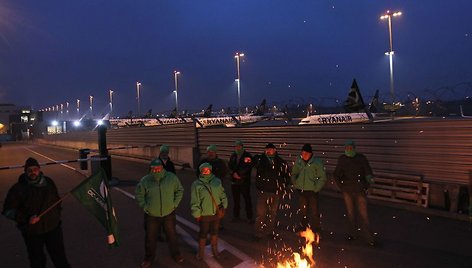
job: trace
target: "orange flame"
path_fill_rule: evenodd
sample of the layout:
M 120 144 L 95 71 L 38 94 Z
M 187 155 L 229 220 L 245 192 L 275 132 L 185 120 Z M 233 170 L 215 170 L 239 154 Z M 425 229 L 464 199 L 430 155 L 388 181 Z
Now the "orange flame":
M 287 260 L 283 262 L 277 262 L 277 268 L 307 268 L 315 266 L 315 262 L 313 256 L 313 243 L 319 244 L 319 235 L 314 233 L 309 227 L 305 231 L 300 232 L 300 236 L 305 238 L 306 247 L 302 247 L 303 256 L 308 257 L 309 261 L 304 258 L 303 259 L 299 253 L 293 253 L 293 260 Z

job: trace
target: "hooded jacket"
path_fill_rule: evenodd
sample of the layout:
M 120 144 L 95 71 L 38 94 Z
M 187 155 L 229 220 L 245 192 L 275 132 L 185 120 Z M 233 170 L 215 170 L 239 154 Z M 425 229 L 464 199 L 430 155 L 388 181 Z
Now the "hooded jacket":
M 33 215 L 38 215 L 60 199 L 56 186 L 52 179 L 41 174 L 44 180 L 40 185 L 34 185 L 30 183 L 27 176 L 24 172 L 19 178 L 17 183 L 10 188 L 5 201 L 2 214 L 16 222 L 19 229 L 23 232 L 29 234 L 38 235 L 46 233 L 56 228 L 61 223 L 61 211 L 62 209 L 60 204 L 54 207 L 41 217 L 40 221 L 35 224 L 29 224 L 29 220 Z
M 289 178 L 288 171 L 288 166 L 285 160 L 283 160 L 277 153 L 271 160 L 266 154 L 262 154 L 255 157 L 255 165 L 257 172 L 255 183 L 257 190 L 272 193 L 279 193 L 285 188 Z
M 145 213 L 151 216 L 158 217 L 163 217 L 168 215 L 174 211 L 178 206 L 182 199 L 184 189 L 178 177 L 173 172 L 162 171 L 166 174 L 160 179 L 154 177 L 152 173 L 149 174 L 143 177 L 137 185 L 135 197 L 139 207 L 143 208 Z
M 296 161 L 292 169 L 291 177 L 294 187 L 299 190 L 306 191 L 310 191 L 319 192 L 325 184 L 327 179 L 324 166 L 321 159 L 313 156 L 306 162 L 299 156 Z
M 231 156 L 228 164 L 229 168 L 231 171 L 231 176 L 235 171 L 241 178 L 242 179 L 238 179 L 232 178 L 232 183 L 235 184 L 250 184 L 251 176 L 251 172 L 254 165 L 254 162 L 252 158 L 251 154 L 244 150 L 240 157 L 236 152 L 233 152 Z M 250 162 L 246 163 L 244 161 L 245 158 L 250 158 L 251 160 Z
M 207 178 L 201 176 L 196 180 L 192 183 L 191 190 L 191 199 L 190 203 L 191 209 L 191 213 L 194 218 L 198 218 L 202 216 L 211 216 L 215 215 L 217 211 L 215 206 L 212 200 L 209 190 L 210 190 L 216 203 L 220 206 L 222 205 L 226 210 L 228 205 L 228 201 L 223 187 L 220 179 L 215 176 L 212 173 L 211 176 Z
M 345 155 L 341 155 L 338 160 L 334 173 L 334 177 L 340 190 L 344 192 L 362 192 L 369 187 L 369 183 L 367 178 L 373 176 L 372 170 L 366 157 L 362 154 L 356 153 L 354 157 L 349 157 Z

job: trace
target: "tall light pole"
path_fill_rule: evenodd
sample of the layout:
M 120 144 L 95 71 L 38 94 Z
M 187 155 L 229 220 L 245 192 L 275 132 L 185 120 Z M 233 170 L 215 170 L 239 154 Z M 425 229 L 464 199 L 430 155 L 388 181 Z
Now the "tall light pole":
M 80 115 L 80 101 L 78 98 L 76 101 L 77 113 L 77 115 Z
M 235 56 L 234 56 L 236 60 L 237 70 L 237 79 L 236 77 L 238 95 L 238 111 L 239 117 L 241 114 L 241 110 L 240 93 L 240 87 L 241 89 L 240 80 L 240 58 L 244 56 L 244 54 L 242 53 L 236 52 Z
M 394 51 L 393 51 L 392 30 L 392 17 L 394 17 L 402 15 L 402 12 L 397 12 L 391 13 L 388 9 L 385 14 L 380 17 L 381 21 L 382 20 L 388 19 L 389 39 L 389 51 L 385 53 L 389 57 L 390 77 L 390 91 L 392 102 L 392 109 L 394 109 L 395 97 L 394 88 L 393 67 L 393 57 Z
M 110 109 L 110 117 L 113 110 L 113 95 L 114 91 L 113 90 L 109 90 L 109 97 L 110 103 L 109 101 Z
M 178 75 L 180 75 L 180 72 L 178 71 L 174 71 L 174 79 L 175 91 L 174 89 L 175 95 L 175 106 L 176 112 L 178 115 Z
M 141 84 L 140 82 L 136 82 L 137 96 L 137 113 L 138 111 L 137 115 L 140 116 L 140 88 Z
M 89 97 L 89 106 L 90 104 L 89 109 L 92 117 L 93 115 L 93 97 L 91 94 Z

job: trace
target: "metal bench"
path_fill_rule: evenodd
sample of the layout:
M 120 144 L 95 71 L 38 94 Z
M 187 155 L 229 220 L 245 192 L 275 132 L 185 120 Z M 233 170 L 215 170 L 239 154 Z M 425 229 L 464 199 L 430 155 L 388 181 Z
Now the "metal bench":
M 422 175 L 401 174 L 382 172 L 374 172 L 375 174 L 373 179 L 374 181 L 371 185 L 368 191 L 368 195 L 370 198 L 400 203 L 410 204 L 424 207 L 428 207 L 429 187 L 429 183 L 424 183 Z

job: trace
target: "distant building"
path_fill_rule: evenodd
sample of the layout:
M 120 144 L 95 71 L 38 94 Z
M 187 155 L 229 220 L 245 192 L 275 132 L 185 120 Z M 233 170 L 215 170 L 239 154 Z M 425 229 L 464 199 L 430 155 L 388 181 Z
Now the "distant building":
M 28 139 L 32 138 L 32 129 L 35 122 L 38 121 L 37 114 L 31 111 L 31 107 L 23 106 L 17 106 L 13 104 L 0 104 L 0 135 L 2 135 L 3 139 L 22 140 Z
M 0 104 L 0 134 L 3 135 L 8 134 L 10 126 L 10 116 L 18 113 L 17 107 L 13 104 Z

